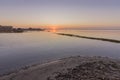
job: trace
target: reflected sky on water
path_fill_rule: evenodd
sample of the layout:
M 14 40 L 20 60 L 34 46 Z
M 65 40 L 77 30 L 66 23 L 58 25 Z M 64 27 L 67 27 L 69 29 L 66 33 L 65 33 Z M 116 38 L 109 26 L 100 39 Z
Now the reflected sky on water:
M 26 32 L 24 33 L 0 33 L 0 73 L 5 72 L 11 69 L 13 69 L 24 66 L 30 64 L 34 63 L 43 62 L 49 60 L 54 60 L 60 58 L 71 56 L 79 55 L 86 56 L 106 56 L 116 58 L 120 58 L 120 44 L 116 43 L 107 42 L 101 41 L 93 40 L 78 38 L 64 36 L 58 35 L 54 33 L 48 32 Z M 83 31 L 76 30 L 78 31 L 70 31 L 66 30 L 68 31 L 57 31 L 60 32 L 75 34 L 82 35 L 96 37 L 100 37 L 116 39 L 120 40 L 120 35 L 119 37 L 120 31 L 85 31 L 81 30 Z

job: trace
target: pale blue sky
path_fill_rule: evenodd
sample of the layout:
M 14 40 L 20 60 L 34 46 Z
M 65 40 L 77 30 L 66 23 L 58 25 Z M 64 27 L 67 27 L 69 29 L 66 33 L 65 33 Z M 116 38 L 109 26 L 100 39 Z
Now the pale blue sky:
M 75 28 L 84 27 L 97 27 L 106 28 L 104 27 L 111 28 L 120 28 L 120 0 L 0 0 L 0 24 L 3 25 L 11 25 L 21 27 L 26 27 L 31 26 L 35 27 L 44 26 L 49 26 L 66 27 L 71 27 Z

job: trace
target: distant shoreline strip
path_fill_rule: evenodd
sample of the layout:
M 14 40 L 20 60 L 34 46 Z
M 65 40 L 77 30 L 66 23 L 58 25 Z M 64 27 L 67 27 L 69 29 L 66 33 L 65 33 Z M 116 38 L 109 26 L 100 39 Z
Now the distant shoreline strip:
M 110 42 L 116 43 L 120 43 L 120 40 L 111 39 L 101 38 L 90 37 L 77 35 L 72 34 L 60 33 L 56 33 L 56 34 L 65 36 L 74 37 L 82 38 L 95 40 L 105 41 Z

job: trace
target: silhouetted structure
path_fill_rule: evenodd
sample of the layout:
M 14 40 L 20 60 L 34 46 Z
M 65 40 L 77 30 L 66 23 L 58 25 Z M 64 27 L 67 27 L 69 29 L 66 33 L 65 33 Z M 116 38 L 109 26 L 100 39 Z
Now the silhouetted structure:
M 13 31 L 13 27 L 11 26 L 1 26 L 0 24 L 0 32 L 12 32 Z
M 44 31 L 46 29 L 37 28 L 33 28 L 29 27 L 31 28 L 27 28 L 23 30 L 30 31 Z
M 44 31 L 46 29 L 36 28 L 13 28 L 13 26 L 1 26 L 0 24 L 0 32 L 3 33 L 7 33 L 5 32 L 10 33 L 14 32 L 13 33 L 15 32 L 16 33 L 27 31 Z
M 24 32 L 24 29 L 20 28 L 13 28 L 13 32 Z

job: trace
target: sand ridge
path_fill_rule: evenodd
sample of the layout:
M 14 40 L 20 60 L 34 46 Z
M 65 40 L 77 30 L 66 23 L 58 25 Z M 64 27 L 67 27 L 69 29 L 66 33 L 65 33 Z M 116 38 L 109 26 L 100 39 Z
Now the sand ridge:
M 95 66 L 96 65 L 100 65 L 99 64 L 98 62 L 102 62 L 101 61 L 106 64 L 109 64 L 114 63 L 118 65 L 116 66 L 120 66 L 120 61 L 118 60 L 113 59 L 105 57 L 87 57 L 76 56 L 72 57 L 64 58 L 58 60 L 47 63 L 34 66 L 32 66 L 27 69 L 22 69 L 20 70 L 16 73 L 14 73 L 0 77 L 0 80 L 66 80 L 64 79 L 55 79 L 55 75 L 58 76 L 55 74 L 60 73 L 62 73 L 63 74 L 68 72 L 68 69 L 73 69 L 77 67 L 75 66 L 79 66 L 82 65 L 82 67 L 83 67 L 88 68 L 89 64 L 87 67 L 85 65 L 83 66 L 83 64 L 96 62 Z M 118 74 L 114 75 L 116 76 L 120 76 L 119 71 Z M 71 79 L 69 80 L 73 80 L 75 79 Z M 84 79 L 82 80 L 86 80 L 88 79 Z M 114 73 L 115 72 L 111 73 L 114 74 Z M 83 72 L 84 74 L 84 69 Z M 80 80 L 79 78 L 78 80 Z

